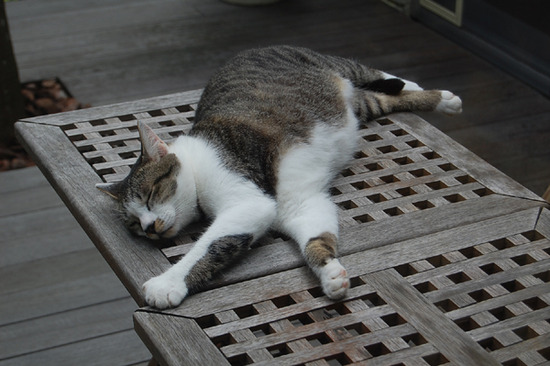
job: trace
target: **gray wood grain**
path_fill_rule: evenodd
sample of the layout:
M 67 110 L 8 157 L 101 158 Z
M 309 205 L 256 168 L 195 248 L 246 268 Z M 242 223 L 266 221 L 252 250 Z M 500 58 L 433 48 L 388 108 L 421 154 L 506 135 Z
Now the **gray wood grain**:
M 161 273 L 169 264 L 165 257 L 156 249 L 148 243 L 132 236 L 126 230 L 120 230 L 120 224 L 117 220 L 112 209 L 112 203 L 109 198 L 97 191 L 95 184 L 101 181 L 87 163 L 83 164 L 83 160 L 78 152 L 57 127 L 30 123 L 17 122 L 16 129 L 46 176 L 84 229 L 91 238 L 138 304 L 143 304 L 141 289 L 142 284 L 151 277 Z M 41 141 L 41 145 L 31 144 L 30 141 Z
M 499 365 L 498 361 L 491 357 L 475 342 L 464 334 L 460 328 L 445 317 L 430 303 L 421 296 L 407 282 L 402 282 L 395 271 L 382 271 L 370 274 L 366 278 L 374 284 L 379 292 L 393 304 L 400 312 L 403 317 L 423 334 L 425 338 L 437 346 L 451 363 L 466 366 L 478 364 L 487 365 Z
M 230 365 L 220 352 L 209 340 L 204 334 L 198 325 L 192 320 L 179 317 L 169 317 L 147 312 L 139 311 L 134 314 L 135 329 L 154 355 L 155 359 L 163 365 L 179 365 L 183 366 L 187 365 L 191 366 L 198 365 Z M 180 339 L 177 342 L 173 342 L 174 339 Z

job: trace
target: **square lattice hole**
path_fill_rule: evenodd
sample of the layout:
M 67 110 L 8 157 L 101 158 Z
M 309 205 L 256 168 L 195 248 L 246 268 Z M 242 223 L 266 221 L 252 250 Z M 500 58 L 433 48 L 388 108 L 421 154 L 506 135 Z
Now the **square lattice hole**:
M 537 261 L 528 254 L 523 254 L 511 258 L 512 260 L 520 266 L 523 266 L 531 264 L 537 262 Z
M 504 271 L 495 263 L 488 263 L 488 264 L 481 266 L 480 269 L 488 275 L 490 275 Z
M 459 306 L 450 299 L 446 299 L 435 303 L 434 305 L 440 309 L 438 310 L 440 310 L 445 313 L 455 310 L 459 309 Z
M 254 362 L 245 354 L 241 355 L 239 355 L 229 358 L 228 360 L 231 366 L 240 366 L 252 364 Z
M 533 275 L 533 276 L 546 283 L 550 282 L 550 270 L 547 270 Z
M 310 336 L 306 338 L 309 343 L 314 347 L 318 347 L 332 342 L 332 341 L 324 332 L 314 335 Z
M 419 210 L 423 210 L 435 207 L 435 205 L 429 201 L 428 200 L 424 200 L 424 201 L 413 202 L 413 205 L 419 209 Z
M 458 272 L 447 276 L 450 280 L 456 284 L 462 283 L 464 282 L 471 281 L 471 279 L 466 273 L 462 272 Z
M 375 203 L 384 202 L 382 201 L 387 201 L 386 196 L 385 198 L 382 194 L 378 193 L 379 194 L 375 194 L 367 196 L 367 199 L 372 202 Z
M 411 347 L 417 346 L 428 343 L 427 341 L 421 334 L 417 333 L 415 333 L 402 337 L 402 339 Z
M 382 137 L 377 134 L 370 134 L 362 137 L 366 141 L 372 142 L 375 141 L 382 140 Z
M 406 264 L 400 265 L 394 268 L 403 278 L 404 276 L 404 278 L 415 274 L 418 273 L 418 270 L 414 268 L 411 264 L 407 263 Z
M 416 148 L 426 146 L 423 143 L 418 140 L 414 140 L 410 141 L 405 142 L 412 148 Z
M 469 296 L 473 298 L 476 302 L 480 302 L 491 299 L 494 297 L 488 293 L 485 289 L 481 289 L 479 290 L 478 290 L 468 293 Z
M 378 357 L 384 355 L 389 354 L 392 352 L 381 342 L 373 344 L 364 347 L 367 352 L 374 358 L 374 357 Z
M 364 181 L 358 181 L 360 182 L 355 182 L 351 183 L 351 186 L 358 190 L 362 190 L 367 189 L 371 187 L 369 184 Z
M 429 151 L 429 152 L 424 153 L 421 155 L 428 160 L 432 160 L 441 158 L 441 156 L 437 153 L 433 151 Z
M 440 190 L 446 188 L 448 188 L 448 185 L 441 181 L 437 181 L 424 184 L 433 190 Z
M 521 301 L 525 304 L 531 309 L 534 311 L 537 310 L 544 308 L 549 306 L 549 304 L 545 301 L 538 297 L 534 297 Z
M 423 359 L 426 362 L 431 366 L 435 366 L 447 364 L 449 363 L 448 359 L 440 353 L 435 353 L 435 354 L 424 356 Z
M 297 303 L 292 298 L 292 297 L 288 295 L 284 295 L 271 300 L 271 301 L 277 308 L 281 308 L 286 307 L 292 305 Z
M 399 165 L 406 165 L 414 163 L 414 161 L 413 160 L 406 156 L 407 157 L 403 157 L 394 159 L 392 160 Z
M 399 207 L 392 207 L 394 208 L 389 208 L 382 211 L 385 213 L 389 216 L 398 216 L 403 214 L 406 212 L 402 211 Z
M 248 318 L 249 317 L 258 314 L 257 310 L 251 305 L 247 305 L 247 306 L 240 307 L 233 310 L 237 315 L 240 319 Z
M 330 366 L 338 366 L 349 365 L 353 363 L 352 360 L 343 353 L 333 356 L 331 356 L 325 359 L 326 363 Z
M 353 218 L 356 222 L 361 223 L 365 223 L 375 221 L 375 218 L 368 214 L 363 214 L 365 215 L 354 216 Z
M 359 298 L 359 299 L 363 301 L 369 308 L 376 307 L 384 305 L 386 305 L 386 302 L 375 292 L 364 295 Z
M 267 348 L 267 350 L 271 355 L 274 358 L 276 358 L 292 353 L 292 352 L 285 343 L 280 345 L 278 345 L 272 346 Z
M 451 203 L 455 203 L 464 201 L 467 199 L 465 198 L 459 194 L 453 194 L 451 195 L 443 196 L 444 199 Z
M 371 331 L 362 323 L 357 323 L 355 324 L 349 325 L 345 327 L 345 328 L 349 334 L 353 337 L 355 337 L 364 334 L 368 333 Z
M 387 145 L 387 146 L 378 147 L 377 150 L 383 154 L 387 154 L 393 152 L 399 151 L 395 146 L 391 145 Z
M 418 193 L 413 189 L 410 187 L 404 187 L 406 188 L 397 189 L 396 192 L 400 194 L 400 195 L 404 197 L 414 195 Z
M 475 329 L 479 328 L 480 326 L 475 320 L 470 317 L 465 317 L 455 320 L 455 322 L 463 331 L 468 332 Z
M 527 239 L 532 242 L 535 241 L 546 239 L 543 235 L 538 232 L 539 231 L 531 230 L 533 231 L 529 231 L 521 233 L 521 235 Z
M 482 348 L 483 348 L 487 351 L 491 352 L 495 351 L 504 347 L 496 338 L 492 337 L 485 339 L 478 342 Z
M 415 285 L 414 286 L 418 291 L 424 294 L 425 293 L 426 293 L 438 290 L 438 288 L 429 281 L 426 281 Z
M 514 333 L 524 340 L 535 338 L 539 336 L 540 335 L 529 326 L 524 326 L 517 329 L 513 330 Z
M 431 173 L 425 169 L 423 168 L 419 169 L 417 169 L 409 172 L 409 173 L 418 178 L 420 177 L 427 176 L 431 175 Z
M 443 255 L 436 255 L 438 256 L 433 256 L 426 259 L 427 261 L 435 267 L 441 267 L 447 265 L 451 263 L 447 257 Z
M 212 342 L 217 348 L 221 348 L 229 345 L 238 343 L 233 337 L 231 334 L 226 334 L 212 338 Z
M 457 170 L 458 168 L 452 164 L 450 163 L 445 163 L 437 166 L 444 171 L 448 171 Z
M 469 259 L 481 256 L 484 254 L 477 248 L 475 247 L 466 247 L 468 248 L 460 249 L 459 252 L 467 258 Z
M 293 316 L 288 319 L 293 326 L 296 327 L 301 327 L 308 324 L 314 323 L 314 321 L 306 314 L 300 314 Z
M 394 175 L 389 175 L 381 177 L 380 178 L 381 180 L 386 183 L 389 184 L 389 183 L 400 182 L 400 179 L 398 178 Z
M 367 164 L 363 166 L 369 171 L 376 171 L 384 169 L 384 167 L 378 163 L 370 163 L 372 164 Z
M 344 201 L 336 204 L 339 206 L 339 207 L 345 210 L 353 209 L 358 207 L 359 206 L 352 201 L 350 200 L 346 201 Z
M 400 325 L 407 323 L 406 322 L 399 314 L 395 313 L 391 313 L 380 318 L 390 327 L 392 327 Z
M 391 130 L 390 132 L 395 136 L 403 136 L 408 135 L 408 131 L 407 133 L 406 131 L 402 129 L 399 129 L 395 130 Z
M 254 335 L 256 338 L 260 338 L 270 334 L 275 333 L 273 329 L 267 324 L 263 324 L 252 328 L 250 328 L 250 330 Z
M 502 306 L 488 311 L 496 318 L 500 321 L 501 321 L 515 317 L 515 314 L 510 311 L 506 306 Z

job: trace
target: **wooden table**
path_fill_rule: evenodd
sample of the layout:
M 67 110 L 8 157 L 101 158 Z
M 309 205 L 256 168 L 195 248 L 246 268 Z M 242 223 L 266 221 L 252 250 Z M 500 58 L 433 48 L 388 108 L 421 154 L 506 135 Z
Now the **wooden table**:
M 16 124 L 17 134 L 51 183 L 141 308 L 134 313 L 135 328 L 154 356 L 162 365 L 346 365 L 351 363 L 385 365 L 534 365 L 550 361 L 550 214 L 547 203 L 486 163 L 415 115 L 401 113 L 369 123 L 360 132 L 363 141 L 352 165 L 337 178 L 331 192 L 340 209 L 341 259 L 352 277 L 348 298 L 336 303 L 326 298 L 289 239 L 273 233 L 251 250 L 248 256 L 213 282 L 207 290 L 187 298 L 179 308 L 161 311 L 145 306 L 140 285 L 152 276 L 159 274 L 187 252 L 204 227 L 197 223 L 174 241 L 163 242 L 162 248 L 149 241 L 131 236 L 118 222 L 110 199 L 95 189 L 95 183 L 123 179 L 140 151 L 136 123 L 139 119 L 152 126 L 161 137 L 170 140 L 190 129 L 200 90 L 139 101 L 23 120 Z

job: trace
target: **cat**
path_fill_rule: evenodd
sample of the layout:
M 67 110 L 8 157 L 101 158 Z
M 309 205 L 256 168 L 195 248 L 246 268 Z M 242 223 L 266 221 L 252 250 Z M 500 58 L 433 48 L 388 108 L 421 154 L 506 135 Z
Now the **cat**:
M 137 122 L 142 147 L 140 156 L 127 177 L 120 182 L 99 184 L 98 188 L 116 199 L 123 214 L 124 224 L 135 233 L 153 239 L 174 237 L 190 223 L 200 218 L 203 212 L 213 222 L 183 258 L 164 273 L 147 281 L 143 286 L 146 303 L 159 309 L 178 306 L 188 294 L 198 290 L 220 270 L 245 253 L 251 245 L 271 228 L 290 236 L 299 245 L 305 261 L 318 278 L 325 294 L 332 299 L 343 299 L 350 284 L 347 272 L 337 258 L 338 227 L 337 210 L 329 195 L 330 181 L 350 162 L 356 149 L 359 124 L 393 112 L 410 111 L 437 111 L 452 115 L 462 112 L 462 100 L 449 91 L 424 90 L 417 84 L 340 57 L 323 55 L 308 49 L 289 46 L 275 46 L 245 51 L 234 57 L 213 76 L 205 87 L 196 111 L 195 121 L 190 133 L 167 145 L 145 123 Z

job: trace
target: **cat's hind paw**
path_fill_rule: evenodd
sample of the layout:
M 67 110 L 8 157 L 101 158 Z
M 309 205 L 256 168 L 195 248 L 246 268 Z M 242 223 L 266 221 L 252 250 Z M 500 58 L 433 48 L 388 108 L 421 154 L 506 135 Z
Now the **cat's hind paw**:
M 321 269 L 320 278 L 324 293 L 331 299 L 336 300 L 345 297 L 350 284 L 346 270 L 337 259 L 332 259 Z
M 188 290 L 183 280 L 171 277 L 165 274 L 147 280 L 143 286 L 146 302 L 151 306 L 160 309 L 164 309 L 178 306 L 183 300 L 187 294 Z
M 436 111 L 451 115 L 458 114 L 462 112 L 462 102 L 460 98 L 449 91 L 441 91 L 441 99 L 439 103 L 436 107 Z

